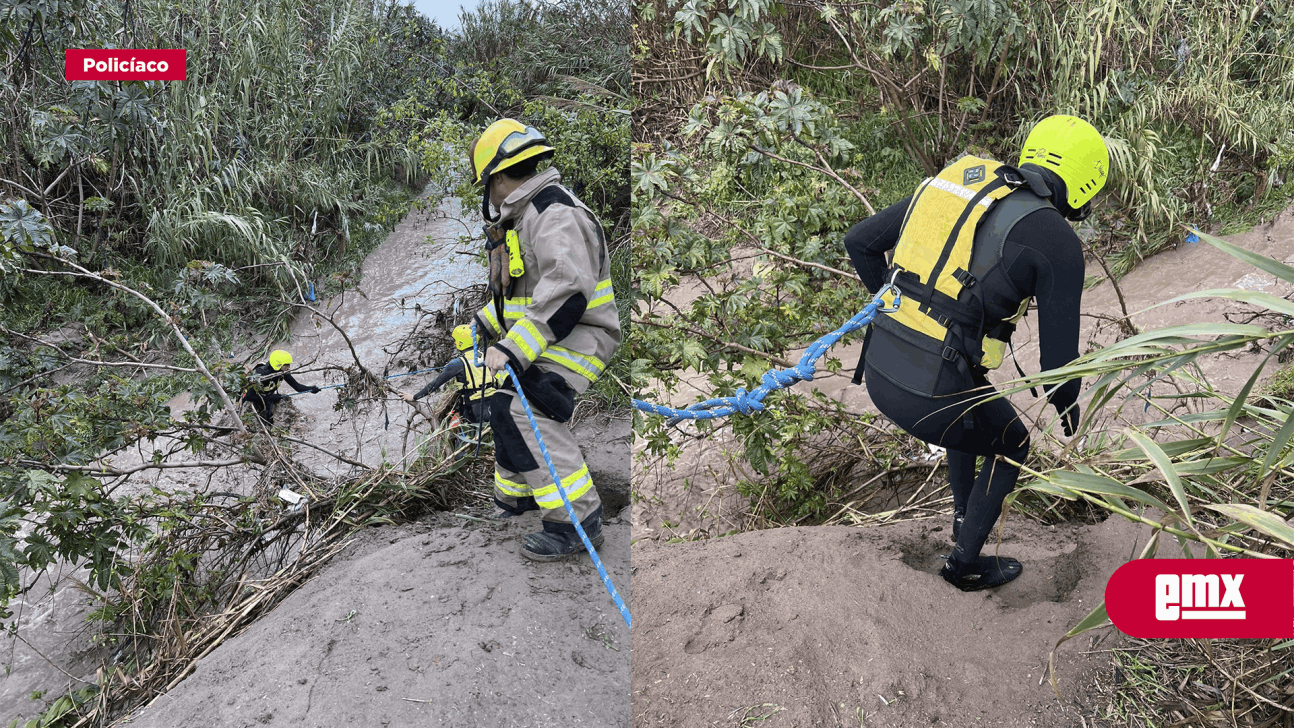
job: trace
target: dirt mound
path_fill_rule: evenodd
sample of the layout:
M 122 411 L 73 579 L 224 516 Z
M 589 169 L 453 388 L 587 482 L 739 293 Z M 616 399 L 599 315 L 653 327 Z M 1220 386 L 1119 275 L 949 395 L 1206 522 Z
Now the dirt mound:
M 407 525 L 371 529 L 271 613 L 206 656 L 182 683 L 139 712 L 128 724 L 140 728 L 184 726 L 481 726 L 624 725 L 628 724 L 629 631 L 602 586 L 588 556 L 568 563 L 536 564 L 519 555 L 520 537 L 540 527 L 533 513 L 499 526 L 437 514 Z M 628 525 L 617 518 L 607 523 L 605 546 L 598 552 L 624 598 L 628 599 Z
M 1084 655 L 1090 640 L 1085 636 L 1061 646 L 1057 667 L 1064 703 L 1060 703 L 1044 679 L 1048 654 L 1057 640 L 1102 600 L 1107 576 L 1143 546 L 1148 532 L 1133 523 L 1113 518 L 1096 526 L 1042 526 L 1016 518 L 1007 522 L 1000 553 L 1018 558 L 1026 567 L 1020 579 L 994 591 L 963 593 L 948 586 L 936 573 L 951 545 L 946 527 L 922 520 L 878 528 L 823 527 L 774 529 L 691 543 L 638 542 L 634 548 L 633 727 L 727 725 L 810 726 L 1079 726 L 1107 703 L 1091 687 L 1099 672 L 1111 670 L 1108 654 Z

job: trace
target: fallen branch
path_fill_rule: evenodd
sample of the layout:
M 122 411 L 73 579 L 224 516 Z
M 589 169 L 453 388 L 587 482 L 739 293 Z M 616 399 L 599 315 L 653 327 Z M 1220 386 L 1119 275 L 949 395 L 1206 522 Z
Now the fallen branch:
M 98 366 L 164 369 L 165 370 L 187 373 L 195 373 L 200 370 L 193 368 L 188 368 L 169 365 L 148 363 L 136 361 L 128 361 L 112 362 L 79 358 L 70 354 L 55 344 L 0 326 L 0 330 L 10 335 L 31 341 L 41 346 L 53 349 L 73 363 L 77 363 Z

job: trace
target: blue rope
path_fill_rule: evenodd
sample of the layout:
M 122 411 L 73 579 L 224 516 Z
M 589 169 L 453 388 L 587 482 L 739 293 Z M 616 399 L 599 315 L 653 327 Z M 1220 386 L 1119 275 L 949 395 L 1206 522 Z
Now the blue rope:
M 670 425 L 686 419 L 716 419 L 738 413 L 749 415 L 764 409 L 763 400 L 773 391 L 789 387 L 801 381 L 812 381 L 816 371 L 815 363 L 830 348 L 846 335 L 870 324 L 878 313 L 892 313 L 898 310 L 901 300 L 901 292 L 891 283 L 882 288 L 862 310 L 834 331 L 820 338 L 808 347 L 796 366 L 787 369 L 767 371 L 762 377 L 761 385 L 749 392 L 740 387 L 733 396 L 712 398 L 685 408 L 675 408 L 634 399 L 633 406 L 638 410 L 670 418 Z M 894 294 L 893 303 L 887 307 L 882 298 L 888 291 Z
M 514 383 L 515 388 L 546 464 L 569 517 L 595 565 L 603 583 L 625 621 L 627 626 L 632 627 L 631 616 L 627 607 L 617 592 L 598 555 L 578 519 L 565 491 L 560 478 L 542 438 L 536 419 L 522 390 L 519 379 L 509 364 L 505 365 Z
M 392 379 L 400 377 L 442 370 L 444 366 L 419 370 L 411 372 L 385 376 L 381 379 Z M 343 382 L 342 384 L 328 385 L 318 388 L 321 390 L 332 389 L 347 386 Z M 313 394 L 313 392 L 296 392 L 291 394 L 283 395 L 284 398 L 288 397 L 292 397 L 305 394 Z

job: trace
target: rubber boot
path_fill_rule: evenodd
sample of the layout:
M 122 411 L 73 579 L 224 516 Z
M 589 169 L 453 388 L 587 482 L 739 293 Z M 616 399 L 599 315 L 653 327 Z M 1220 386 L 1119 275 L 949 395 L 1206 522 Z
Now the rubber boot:
M 572 524 L 552 521 L 543 521 L 543 531 L 529 534 L 524 539 L 521 554 L 531 560 L 544 562 L 561 560 L 585 552 L 586 548 L 582 540 Z M 594 548 L 600 547 L 604 540 L 601 525 L 601 506 L 580 523 Z
M 1014 558 L 994 556 L 980 556 L 970 563 L 963 563 L 957 560 L 955 556 L 949 559 L 941 570 L 940 575 L 951 584 L 963 591 L 974 591 L 1001 586 L 1018 577 L 1022 572 L 1022 564 Z

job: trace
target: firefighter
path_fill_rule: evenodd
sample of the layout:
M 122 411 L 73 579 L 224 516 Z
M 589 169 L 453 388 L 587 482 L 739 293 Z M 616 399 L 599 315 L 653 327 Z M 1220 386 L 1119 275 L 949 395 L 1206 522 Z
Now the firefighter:
M 619 319 L 611 284 L 609 255 L 603 227 L 594 213 L 561 184 L 561 173 L 551 166 L 541 172 L 538 165 L 556 152 L 537 129 L 505 118 L 490 125 L 469 148 L 475 182 L 481 186 L 493 299 L 475 317 L 478 335 L 497 340 L 485 352 L 485 366 L 496 373 L 511 365 L 533 409 L 544 441 L 581 525 L 595 547 L 602 542 L 600 500 L 577 442 L 567 424 L 573 414 L 575 397 L 597 380 L 621 341 Z M 509 376 L 491 399 L 496 464 L 494 498 L 500 509 L 495 517 L 510 517 L 535 509 L 541 512 L 542 531 L 524 536 L 521 554 L 532 560 L 552 562 L 586 550 L 568 517 L 515 390 L 515 384 Z

